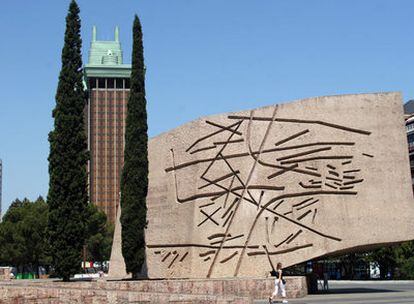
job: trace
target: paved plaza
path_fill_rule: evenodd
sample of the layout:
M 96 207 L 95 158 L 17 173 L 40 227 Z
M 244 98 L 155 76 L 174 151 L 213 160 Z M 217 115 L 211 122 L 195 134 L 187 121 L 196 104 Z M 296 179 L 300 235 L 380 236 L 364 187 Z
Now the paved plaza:
M 325 294 L 311 295 L 301 299 L 293 299 L 289 300 L 289 303 L 303 304 L 314 303 L 357 304 L 374 304 L 385 303 L 389 304 L 414 303 L 414 281 L 370 281 L 366 282 L 362 281 L 333 281 L 329 283 L 330 287 L 329 292 Z M 261 304 L 268 303 L 267 299 L 260 301 L 255 301 L 254 304 Z

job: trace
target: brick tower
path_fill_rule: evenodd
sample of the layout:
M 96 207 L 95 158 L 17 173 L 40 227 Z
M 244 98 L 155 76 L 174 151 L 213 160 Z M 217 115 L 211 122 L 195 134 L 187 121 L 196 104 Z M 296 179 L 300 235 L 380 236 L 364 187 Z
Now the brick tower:
M 96 205 L 99 209 L 105 212 L 110 222 L 115 223 L 117 209 L 120 202 L 120 178 L 123 165 L 124 139 L 127 104 L 130 87 L 131 64 L 123 64 L 122 51 L 119 39 L 119 28 L 115 27 L 115 41 L 105 41 L 97 40 L 96 28 L 94 25 L 92 41 L 89 52 L 89 59 L 84 69 L 85 79 L 88 90 L 88 103 L 86 112 L 88 139 L 88 146 L 90 153 L 90 161 L 88 166 L 89 176 L 89 191 L 90 201 Z

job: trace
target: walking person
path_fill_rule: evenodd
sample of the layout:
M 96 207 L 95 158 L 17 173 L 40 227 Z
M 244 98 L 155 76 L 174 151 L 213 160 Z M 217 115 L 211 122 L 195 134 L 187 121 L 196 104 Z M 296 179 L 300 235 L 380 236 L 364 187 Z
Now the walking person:
M 288 303 L 288 302 L 286 298 L 286 293 L 285 286 L 286 282 L 283 277 L 282 265 L 283 264 L 279 262 L 276 267 L 275 287 L 274 291 L 270 297 L 269 298 L 269 304 L 273 304 L 273 298 L 276 296 L 281 295 L 282 299 L 282 303 Z

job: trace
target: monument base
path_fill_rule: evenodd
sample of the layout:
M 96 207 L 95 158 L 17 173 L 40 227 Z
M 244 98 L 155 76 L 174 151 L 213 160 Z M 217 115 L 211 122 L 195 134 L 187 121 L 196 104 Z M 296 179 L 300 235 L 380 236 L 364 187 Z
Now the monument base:
M 225 304 L 229 303 L 244 304 L 251 304 L 254 300 L 265 299 L 272 293 L 274 286 L 274 278 L 231 278 L 229 279 L 153 280 L 131 281 L 109 281 L 101 280 L 88 282 L 82 281 L 66 283 L 58 281 L 46 280 L 21 280 L 0 282 L 0 303 L 7 303 L 26 303 L 34 300 L 38 303 L 105 303 L 109 304 L 116 303 L 173 303 L 177 304 L 206 303 Z M 286 277 L 288 298 L 304 297 L 307 293 L 305 277 Z

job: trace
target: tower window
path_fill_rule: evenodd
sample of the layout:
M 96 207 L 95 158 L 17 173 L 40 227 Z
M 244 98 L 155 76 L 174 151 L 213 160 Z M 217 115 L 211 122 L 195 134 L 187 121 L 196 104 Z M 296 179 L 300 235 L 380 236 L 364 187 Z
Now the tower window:
M 121 78 L 117 78 L 115 79 L 116 83 L 116 88 L 119 89 L 123 89 L 123 79 Z
M 89 78 L 89 88 L 92 89 L 96 88 L 96 78 Z
M 98 81 L 98 88 L 105 88 L 105 78 L 99 78 Z
M 114 78 L 108 78 L 107 81 L 107 88 L 114 88 L 115 84 L 113 83 L 115 82 Z

